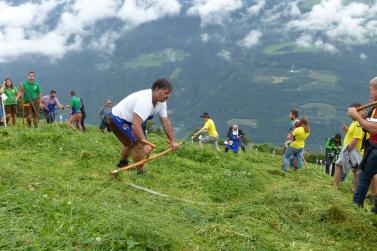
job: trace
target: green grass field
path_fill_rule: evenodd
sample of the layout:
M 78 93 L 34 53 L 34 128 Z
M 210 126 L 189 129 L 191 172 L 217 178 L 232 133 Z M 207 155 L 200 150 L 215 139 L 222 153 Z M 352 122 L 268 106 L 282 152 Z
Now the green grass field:
M 290 79 L 288 78 L 290 77 L 280 76 L 273 76 L 263 75 L 259 75 L 254 78 L 253 81 L 258 82 L 267 82 L 275 84 L 281 84 Z
M 181 67 L 177 67 L 171 74 L 169 77 L 169 79 L 173 80 L 177 80 L 182 73 L 183 71 Z
M 230 127 L 231 126 L 235 124 L 242 126 L 245 126 L 253 128 L 257 128 L 257 119 L 243 119 L 237 118 L 233 118 L 229 120 L 228 119 L 227 123 Z
M 300 108 L 301 109 L 307 114 L 310 114 L 311 118 L 321 119 L 334 118 L 335 118 L 336 114 L 336 107 L 332 105 L 323 103 L 306 103 L 308 104 L 301 105 Z
M 320 49 L 314 46 L 312 47 L 298 47 L 295 43 L 291 42 L 283 42 L 281 43 L 273 44 L 265 47 L 263 50 L 263 53 L 268 56 L 281 55 L 292 53 L 315 53 L 320 51 Z
M 369 250 L 376 244 L 377 217 L 369 212 L 370 205 L 365 209 L 356 208 L 351 202 L 350 179 L 337 191 L 332 188 L 332 180 L 317 166 L 312 165 L 300 171 L 284 173 L 280 167 L 280 156 L 248 150 L 245 154 L 227 154 L 208 148 L 202 150 L 188 142 L 177 152 L 151 162 L 147 167 L 147 175 L 138 175 L 133 171 L 120 174 L 116 179 L 108 175 L 118 160 L 120 145 L 113 135 L 99 133 L 95 127 L 89 127 L 89 133 L 81 133 L 68 129 L 63 125 L 42 125 L 40 129 L 0 128 L 0 150 L 1 158 L 0 181 L 0 250 L 7 250 Z M 148 139 L 158 145 L 156 153 L 167 148 L 164 138 L 152 133 Z M 157 196 L 129 187 L 130 183 L 154 190 L 168 196 Z
M 186 58 L 190 56 L 190 54 L 182 50 L 169 48 L 170 49 L 165 49 L 161 51 L 147 54 L 144 54 L 132 59 L 125 63 L 125 67 L 128 69 L 134 69 L 132 70 L 157 67 L 161 66 L 165 64 L 179 61 L 183 61 Z

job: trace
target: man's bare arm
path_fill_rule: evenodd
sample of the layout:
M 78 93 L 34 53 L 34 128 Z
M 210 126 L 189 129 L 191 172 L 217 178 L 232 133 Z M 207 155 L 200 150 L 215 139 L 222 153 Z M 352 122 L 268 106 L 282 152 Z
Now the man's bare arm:
M 174 131 L 170 120 L 168 117 L 160 117 L 160 120 L 163 127 L 164 131 L 167 136 L 169 140 L 170 145 L 173 151 L 174 151 L 178 148 L 178 144 L 175 141 Z
M 143 121 L 141 117 L 138 114 L 134 113 L 132 124 L 132 129 L 134 134 L 138 141 L 143 142 L 141 141 L 146 140 L 145 136 L 142 129 L 142 125 Z
M 361 116 L 354 107 L 349 107 L 348 110 L 347 114 L 352 118 L 358 121 L 361 127 L 370 133 L 375 134 L 377 134 L 377 123 L 373 122 L 370 122 L 363 118 Z

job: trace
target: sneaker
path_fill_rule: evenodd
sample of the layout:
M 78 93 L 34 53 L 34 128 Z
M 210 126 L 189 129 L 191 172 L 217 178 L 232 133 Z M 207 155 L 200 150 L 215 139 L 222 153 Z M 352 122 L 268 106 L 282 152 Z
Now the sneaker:
M 140 175 L 145 175 L 146 173 L 145 169 L 143 168 L 139 170 L 137 170 L 137 174 Z
M 129 164 L 128 161 L 129 160 L 120 160 L 116 166 L 119 168 L 121 168 L 127 166 Z
M 370 199 L 369 200 L 371 204 L 375 204 L 377 201 L 377 196 L 370 195 L 366 197 L 368 198 L 366 199 Z
M 377 203 L 371 210 L 372 213 L 377 214 Z

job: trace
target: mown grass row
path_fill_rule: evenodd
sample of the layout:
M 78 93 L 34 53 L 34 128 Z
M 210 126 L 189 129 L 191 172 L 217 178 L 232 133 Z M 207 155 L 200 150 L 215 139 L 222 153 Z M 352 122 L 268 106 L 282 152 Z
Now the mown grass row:
M 330 178 L 315 166 L 296 172 L 283 173 L 280 169 L 280 157 L 250 150 L 245 154 L 226 154 L 214 151 L 210 148 L 201 149 L 187 142 L 178 152 L 151 162 L 147 168 L 147 175 L 141 176 L 132 171 L 120 174 L 116 179 L 108 175 L 109 171 L 113 169 L 118 160 L 120 145 L 112 134 L 102 134 L 92 127 L 88 133 L 79 133 L 66 128 L 62 125 L 55 124 L 36 129 L 4 128 L 0 129 L 0 152 L 1 158 L 0 181 L 0 249 L 7 250 L 41 249 L 46 250 L 123 250 L 127 249 L 142 250 L 290 250 L 363 250 L 372 248 L 376 242 L 377 218 L 366 210 L 361 210 L 352 205 L 349 179 L 338 192 L 332 188 Z M 161 197 L 130 188 L 129 182 L 164 194 L 169 197 Z M 152 134 L 149 139 L 158 145 L 156 153 L 168 147 L 161 136 Z

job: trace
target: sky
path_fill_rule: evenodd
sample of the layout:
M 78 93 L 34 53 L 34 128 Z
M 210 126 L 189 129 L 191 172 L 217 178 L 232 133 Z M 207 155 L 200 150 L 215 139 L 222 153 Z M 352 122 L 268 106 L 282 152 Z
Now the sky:
M 215 26 L 219 29 L 237 29 L 241 26 L 239 37 L 235 38 L 223 38 L 234 41 L 234 46 L 239 48 L 248 50 L 266 44 L 265 37 L 272 32 L 285 36 L 289 35 L 289 40 L 302 47 L 315 47 L 329 53 L 338 53 L 344 50 L 349 50 L 353 47 L 375 42 L 377 37 L 377 0 L 367 1 L 320 0 L 313 6 L 304 8 L 306 0 L 285 0 L 278 1 L 274 4 L 267 0 L 112 0 L 72 0 L 14 1 L 2 0 L 0 4 L 0 63 L 7 63 L 26 55 L 42 55 L 54 60 L 62 59 L 67 53 L 91 50 L 110 55 L 116 50 L 116 41 L 143 24 L 153 22 L 163 18 L 170 17 L 183 16 L 200 20 L 200 27 L 203 31 L 200 38 L 203 43 L 208 43 L 216 36 L 208 31 L 208 27 Z M 231 60 L 231 54 L 225 48 L 217 54 L 227 60 Z M 366 59 L 368 55 L 360 54 L 361 59 Z

